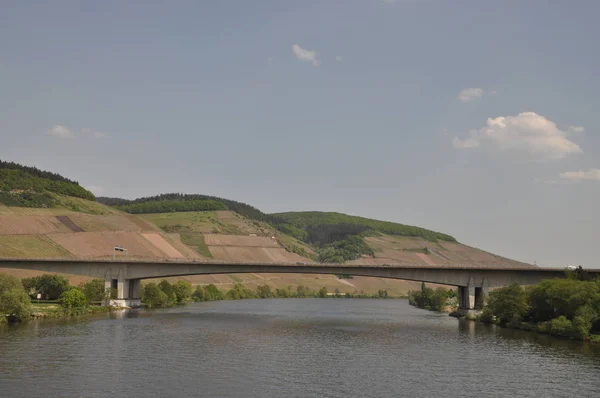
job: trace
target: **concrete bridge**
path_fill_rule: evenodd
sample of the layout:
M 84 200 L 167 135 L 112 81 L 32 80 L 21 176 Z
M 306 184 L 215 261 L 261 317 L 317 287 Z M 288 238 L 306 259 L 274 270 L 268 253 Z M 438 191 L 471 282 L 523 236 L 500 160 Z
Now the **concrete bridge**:
M 249 262 L 228 262 L 216 260 L 204 261 L 175 260 L 104 259 L 0 259 L 0 268 L 12 268 L 81 275 L 104 279 L 106 288 L 116 288 L 118 299 L 110 301 L 113 306 L 140 306 L 140 279 L 209 274 L 260 273 L 288 273 L 350 275 L 407 280 L 454 286 L 458 288 L 459 309 L 466 311 L 476 308 L 490 288 L 505 286 L 514 283 L 525 285 L 535 284 L 545 279 L 560 278 L 566 277 L 564 270 L 559 268 L 516 267 L 487 267 L 471 265 L 386 265 L 287 263 Z M 600 275 L 600 269 L 586 269 L 588 273 Z

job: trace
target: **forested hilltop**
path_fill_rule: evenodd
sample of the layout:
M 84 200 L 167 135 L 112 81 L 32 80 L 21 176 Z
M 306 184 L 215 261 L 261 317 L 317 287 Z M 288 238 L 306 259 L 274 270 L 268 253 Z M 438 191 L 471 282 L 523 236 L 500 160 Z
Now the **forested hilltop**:
M 55 173 L 41 170 L 34 167 L 25 166 L 12 162 L 7 162 L 0 160 L 0 203 L 10 206 L 23 207 L 52 207 L 56 205 L 56 199 L 55 194 L 91 200 L 95 200 L 94 195 L 74 181 Z
M 443 241 L 448 242 L 456 242 L 455 238 L 449 235 L 419 227 L 330 212 L 291 212 L 271 214 L 264 213 L 253 206 L 240 202 L 208 195 L 196 195 L 172 193 L 132 200 L 118 198 L 98 197 L 97 200 L 102 203 L 132 214 L 165 213 L 203 211 L 231 210 L 251 220 L 266 222 L 285 234 L 314 247 L 318 254 L 317 260 L 324 262 L 342 262 L 356 259 L 363 255 L 374 256 L 374 250 L 364 241 L 364 237 L 382 234 L 421 238 L 431 242 Z

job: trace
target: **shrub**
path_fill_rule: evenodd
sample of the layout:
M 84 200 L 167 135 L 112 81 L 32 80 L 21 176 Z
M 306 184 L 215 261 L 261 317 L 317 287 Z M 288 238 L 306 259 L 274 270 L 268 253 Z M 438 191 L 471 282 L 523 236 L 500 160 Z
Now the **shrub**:
M 523 318 L 528 312 L 530 308 L 527 301 L 527 295 L 523 288 L 517 284 L 513 284 L 493 291 L 489 294 L 488 306 L 489 310 L 495 315 L 500 323 L 505 325 L 509 323 L 520 323 Z
M 197 286 L 195 290 L 192 295 L 192 299 L 197 302 L 200 302 L 205 301 L 205 295 L 204 288 L 201 286 Z
M 0 273 L 0 322 L 4 317 L 4 315 L 8 315 L 10 321 L 24 321 L 29 319 L 31 314 L 31 306 L 30 299 L 20 282 L 17 278 L 10 275 Z
M 576 337 L 574 331 L 572 322 L 564 316 L 562 315 L 557 318 L 552 319 L 551 321 L 547 323 L 547 329 L 550 334 L 559 336 L 568 337 Z
M 168 306 L 170 304 L 169 297 L 159 287 L 155 282 L 151 282 L 143 286 L 141 293 L 141 300 L 148 308 Z
M 0 318 L 4 315 L 8 315 L 10 321 L 25 321 L 29 319 L 31 315 L 31 307 L 30 298 L 22 288 L 13 288 L 0 293 Z
M 191 298 L 193 292 L 193 288 L 190 282 L 182 280 L 178 280 L 172 287 L 173 291 L 175 295 L 177 303 L 183 303 L 187 301 Z
M 43 299 L 50 300 L 55 300 L 59 299 L 63 292 L 69 290 L 69 285 L 68 281 L 65 277 L 58 275 L 45 274 L 40 276 L 29 278 L 25 278 L 21 281 L 23 286 L 28 293 L 37 293 L 41 294 Z
M 69 309 L 75 309 L 85 307 L 87 303 L 87 300 L 84 292 L 77 288 L 73 288 L 69 290 L 62 293 L 60 297 L 60 303 L 64 308 Z
M 88 302 L 100 302 L 106 299 L 107 293 L 106 294 L 105 284 L 104 280 L 100 279 L 94 279 L 91 281 L 81 285 L 81 288 L 85 295 Z

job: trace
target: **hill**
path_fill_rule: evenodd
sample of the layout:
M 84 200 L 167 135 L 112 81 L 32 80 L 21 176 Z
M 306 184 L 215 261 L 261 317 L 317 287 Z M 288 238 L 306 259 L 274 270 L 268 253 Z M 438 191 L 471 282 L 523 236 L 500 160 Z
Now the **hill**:
M 113 256 L 114 245 L 128 248 L 128 256 L 138 258 L 211 258 L 234 261 L 329 262 L 407 264 L 478 264 L 491 267 L 498 266 L 525 265 L 459 243 L 453 236 L 419 227 L 330 212 L 293 212 L 269 214 L 242 202 L 206 195 L 167 194 L 133 200 L 99 197 L 95 202 L 93 195 L 75 182 L 56 174 L 12 163 L 2 162 L 0 169 L 0 257 L 45 257 L 108 258 Z M 326 286 L 330 291 L 375 293 L 381 288 L 393 295 L 405 294 L 408 290 L 418 288 L 418 283 L 384 279 L 327 275 L 230 274 L 184 277 L 195 285 L 213 283 L 226 290 L 239 281 L 251 287 L 268 283 L 273 289 L 302 284 L 314 290 Z M 9 270 L 18 276 L 32 276 L 38 272 Z M 69 277 L 76 282 L 86 278 Z
M 76 182 L 54 173 L 40 170 L 34 167 L 25 166 L 12 162 L 5 162 L 0 159 L 0 203 L 9 206 L 40 208 L 44 208 L 61 207 L 60 197 L 67 197 L 85 199 L 92 201 L 95 199 L 94 195 L 90 192 L 82 187 Z

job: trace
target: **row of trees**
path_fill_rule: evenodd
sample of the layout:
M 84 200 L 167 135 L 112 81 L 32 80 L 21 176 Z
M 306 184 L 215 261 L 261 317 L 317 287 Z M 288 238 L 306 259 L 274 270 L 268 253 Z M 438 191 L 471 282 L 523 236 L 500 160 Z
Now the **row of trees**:
M 164 279 L 160 283 L 151 282 L 143 285 L 141 292 L 141 300 L 148 308 L 161 307 L 166 307 L 187 302 L 191 299 L 193 292 L 193 287 L 189 282 L 181 280 L 173 284 Z
M 205 211 L 228 210 L 228 208 L 224 203 L 214 200 L 209 199 L 207 200 L 192 200 L 188 201 L 176 200 L 161 201 L 159 202 L 155 201 L 138 203 L 134 203 L 117 206 L 114 207 L 131 214 L 167 213 L 174 212 Z
M 575 276 L 567 279 L 546 280 L 536 285 L 523 288 L 515 284 L 491 291 L 487 300 L 487 305 L 480 317 L 481 321 L 498 323 L 504 326 L 516 328 L 526 328 L 555 335 L 577 339 L 587 339 L 594 332 L 600 332 L 600 280 L 593 281 L 579 280 Z
M 172 193 L 168 193 L 155 196 L 139 198 L 134 200 L 106 197 L 98 197 L 97 201 L 110 206 L 123 206 L 133 204 L 139 204 L 155 202 L 176 201 L 180 202 L 187 201 L 205 201 L 210 200 L 221 203 L 225 208 L 233 211 L 250 219 L 260 221 L 271 221 L 272 217 L 262 212 L 256 208 L 245 203 L 209 195 Z
M 434 311 L 442 311 L 449 306 L 455 306 L 457 302 L 457 292 L 453 290 L 450 290 L 440 287 L 434 290 L 426 287 L 425 283 L 422 283 L 420 291 L 410 291 L 408 295 L 409 300 L 409 304 L 417 307 Z
M 218 289 L 214 284 L 200 285 L 194 289 L 188 281 L 177 281 L 174 285 L 164 280 L 159 283 L 151 282 L 143 285 L 141 301 L 149 308 L 166 307 L 191 301 L 200 302 L 208 301 L 227 300 L 279 298 L 325 298 L 329 297 L 366 298 L 388 298 L 388 290 L 379 290 L 377 294 L 369 295 L 363 292 L 357 293 L 342 293 L 336 289 L 334 295 L 329 295 L 327 288 L 323 287 L 318 290 L 311 290 L 308 286 L 298 285 L 295 290 L 290 286 L 286 289 L 273 289 L 268 285 L 258 285 L 255 291 L 239 283 L 225 293 Z

